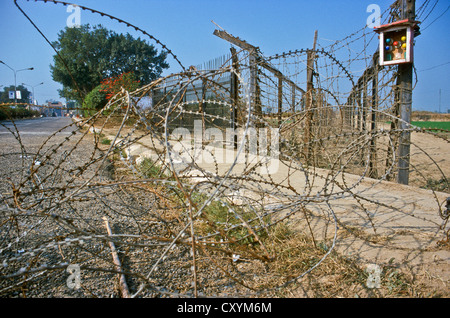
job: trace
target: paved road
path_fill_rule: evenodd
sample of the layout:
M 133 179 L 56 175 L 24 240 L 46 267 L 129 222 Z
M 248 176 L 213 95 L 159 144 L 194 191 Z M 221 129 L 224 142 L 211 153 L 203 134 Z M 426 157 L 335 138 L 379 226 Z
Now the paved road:
M 72 123 L 72 119 L 67 117 L 42 117 L 44 118 L 27 119 L 14 121 L 14 123 L 21 136 L 26 135 L 48 136 Z M 10 129 L 15 132 L 15 128 L 16 129 L 11 121 L 1 121 L 0 130 L 0 139 L 2 135 L 11 135 L 11 133 L 6 127 Z M 63 135 L 67 135 L 71 133 L 71 131 L 76 130 L 77 127 L 74 125 L 63 130 L 59 134 Z

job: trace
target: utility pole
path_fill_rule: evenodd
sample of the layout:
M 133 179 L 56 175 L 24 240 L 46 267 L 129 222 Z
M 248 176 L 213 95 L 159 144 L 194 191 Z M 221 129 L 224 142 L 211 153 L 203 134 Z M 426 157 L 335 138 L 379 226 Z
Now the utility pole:
M 29 70 L 33 70 L 34 69 L 33 67 L 24 69 L 16 70 L 11 67 L 2 61 L 0 61 L 1 64 L 3 64 L 9 68 L 14 72 L 14 92 L 15 108 L 17 105 L 17 73 L 21 71 Z
M 409 181 L 410 150 L 411 132 L 407 129 L 410 129 L 412 105 L 412 92 L 413 70 L 413 63 L 405 63 L 398 66 L 398 74 L 397 83 L 400 91 L 399 108 L 400 106 L 399 113 L 401 120 L 399 124 L 399 127 L 402 131 L 399 138 L 398 156 L 399 158 L 398 165 L 397 183 L 408 185 Z M 408 19 L 411 21 L 415 21 L 415 0 L 402 0 L 402 12 L 401 10 L 402 19 Z
M 34 105 L 35 103 L 35 89 L 34 91 L 35 87 L 36 87 L 40 85 L 42 85 L 45 83 L 43 82 L 42 82 L 38 84 L 33 86 L 25 83 L 21 83 L 23 84 L 21 85 L 28 86 L 32 87 L 32 103 L 30 103 Z

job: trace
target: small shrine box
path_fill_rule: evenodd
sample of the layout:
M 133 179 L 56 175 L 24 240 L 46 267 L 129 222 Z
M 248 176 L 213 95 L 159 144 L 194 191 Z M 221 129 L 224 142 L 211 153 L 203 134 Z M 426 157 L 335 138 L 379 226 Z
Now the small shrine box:
M 413 62 L 413 51 L 414 29 L 418 22 L 407 20 L 403 20 L 388 24 L 375 27 L 375 31 L 379 33 L 379 47 L 380 57 L 379 61 L 380 65 L 392 65 Z

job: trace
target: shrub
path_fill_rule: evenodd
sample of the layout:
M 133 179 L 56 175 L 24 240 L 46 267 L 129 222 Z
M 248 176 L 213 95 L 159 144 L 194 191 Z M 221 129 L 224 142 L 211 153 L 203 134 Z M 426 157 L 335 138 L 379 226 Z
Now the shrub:
M 101 84 L 95 88 L 87 95 L 86 96 L 83 102 L 82 108 L 83 110 L 83 116 L 88 117 L 92 115 L 97 111 L 103 108 L 107 103 L 106 94 L 103 90 L 103 85 Z
M 39 112 L 34 110 L 30 110 L 22 107 L 10 108 L 12 107 L 6 107 L 2 106 L 1 108 L 0 106 L 0 120 L 7 120 L 24 118 L 28 118 L 36 116 L 40 115 L 39 114 Z

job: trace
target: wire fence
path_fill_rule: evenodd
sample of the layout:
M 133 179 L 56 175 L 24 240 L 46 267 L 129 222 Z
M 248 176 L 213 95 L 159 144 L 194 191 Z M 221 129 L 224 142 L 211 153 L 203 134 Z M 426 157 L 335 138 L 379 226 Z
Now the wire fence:
M 402 189 L 424 197 L 427 204 L 409 213 L 415 198 L 400 197 L 392 180 L 397 168 L 398 134 L 404 131 L 391 123 L 400 120 L 393 110 L 396 102 L 396 66 L 373 71 L 374 54 L 369 49 L 374 41 L 373 31 L 365 27 L 342 40 L 314 50 L 298 50 L 256 60 L 254 51 L 232 49 L 230 54 L 203 67 L 183 68 L 182 72 L 161 78 L 132 92 L 122 91 L 92 117 L 79 119 L 37 143 L 23 136 L 17 126 L 0 123 L 5 130 L 0 181 L 0 260 L 0 295 L 38 297 L 70 294 L 81 297 L 186 297 L 234 295 L 245 296 L 277 295 L 300 282 L 323 264 L 344 240 L 342 230 L 373 244 L 394 247 L 387 238 L 402 235 L 397 229 L 407 225 L 395 223 L 396 218 L 422 223 L 417 227 L 429 234 L 429 244 L 448 234 L 448 162 L 412 138 L 411 162 L 414 187 Z M 313 252 L 294 267 L 280 271 L 282 257 L 289 234 L 279 235 L 286 224 L 293 226 Z M 424 135 L 449 147 L 445 136 L 410 125 L 407 130 L 415 135 Z M 308 57 L 314 54 L 313 93 L 306 93 Z M 428 185 L 431 176 L 442 188 L 420 189 Z M 60 1 L 47 1 L 67 5 Z

